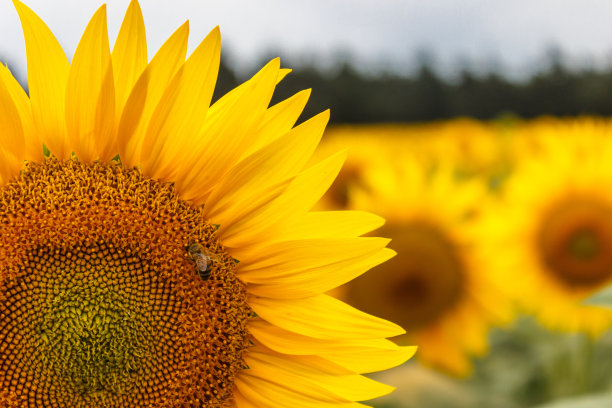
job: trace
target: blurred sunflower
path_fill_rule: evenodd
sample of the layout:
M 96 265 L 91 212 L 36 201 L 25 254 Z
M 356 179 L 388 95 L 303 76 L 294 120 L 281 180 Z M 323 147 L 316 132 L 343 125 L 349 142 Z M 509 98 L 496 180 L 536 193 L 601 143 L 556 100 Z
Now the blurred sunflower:
M 581 155 L 590 156 L 593 151 L 593 145 L 600 143 L 602 136 L 611 125 L 612 119 L 606 118 L 582 117 L 571 119 L 567 119 L 552 117 L 543 117 L 519 124 L 513 131 L 513 142 L 509 145 L 513 159 L 516 163 L 523 161 L 525 155 L 532 156 L 537 156 L 541 154 L 546 158 L 550 153 L 551 145 L 554 150 L 555 145 L 569 143 L 574 151 L 573 155 Z M 579 132 L 580 136 L 576 137 Z
M 349 208 L 352 198 L 352 192 L 357 188 L 368 188 L 364 183 L 364 172 L 367 168 L 376 167 L 381 160 L 385 160 L 388 155 L 387 149 L 391 138 L 395 141 L 394 134 L 386 131 L 386 126 L 335 126 L 326 131 L 322 143 L 311 161 L 316 162 L 333 153 L 348 147 L 347 158 L 337 177 L 318 204 L 319 209 L 336 210 Z
M 594 336 L 608 328 L 612 322 L 612 313 L 606 310 L 581 304 L 582 300 L 603 286 L 612 283 L 612 195 L 606 187 L 612 184 L 612 121 L 581 119 L 570 121 L 552 121 L 530 124 L 529 134 L 534 140 L 529 146 L 537 146 L 536 150 L 525 150 L 522 159 L 508 183 L 501 205 L 485 224 L 490 248 L 490 267 L 504 272 L 508 288 L 526 312 L 535 314 L 542 323 L 550 328 L 569 331 L 584 331 Z
M 378 166 L 377 162 L 386 160 L 397 151 L 412 151 L 412 160 L 417 160 L 427 169 L 435 168 L 442 161 L 453 164 L 453 170 L 459 178 L 486 177 L 490 183 L 497 183 L 508 174 L 510 165 L 508 128 L 512 127 L 514 123 L 488 123 L 465 118 L 418 124 L 347 125 L 334 126 L 326 131 L 321 151 L 325 153 L 338 150 L 339 146 L 350 146 L 346 163 L 339 176 L 323 199 L 323 204 L 330 208 L 345 208 L 349 205 L 351 190 L 355 187 L 364 188 L 362 170 L 371 166 Z
M 390 392 L 392 388 L 358 374 L 399 365 L 414 353 L 413 347 L 398 347 L 383 338 L 404 333 L 399 326 L 366 314 L 323 294 L 394 255 L 383 238 L 359 237 L 382 223 L 380 218 L 367 213 L 309 211 L 340 171 L 343 153 L 306 167 L 328 120 L 327 111 L 293 128 L 309 96 L 306 91 L 268 108 L 275 85 L 286 73 L 274 59 L 251 79 L 209 107 L 219 66 L 220 40 L 218 28 L 211 32 L 185 62 L 189 26 L 181 26 L 148 63 L 142 15 L 137 1 L 131 2 L 111 54 L 109 46 L 104 5 L 95 13 L 83 35 L 70 65 L 50 29 L 27 7 L 15 0 L 25 35 L 30 94 L 29 98 L 4 66 L 0 66 L 0 178 L 0 298 L 0 407 L 247 407 L 364 406 L 357 403 Z
M 477 214 L 476 210 L 485 193 L 484 188 L 476 181 L 456 182 L 451 166 L 440 165 L 434 173 L 427 173 L 411 158 L 397 159 L 398 166 L 391 165 L 369 169 L 367 173 L 368 189 L 355 192 L 354 207 L 367 210 L 375 208 L 387 218 L 387 224 L 380 230 L 392 238 L 391 246 L 399 253 L 394 259 L 376 268 L 367 276 L 363 276 L 346 285 L 346 300 L 355 306 L 399 322 L 408 331 L 407 338 L 419 346 L 418 356 L 425 362 L 459 376 L 467 375 L 471 371 L 470 355 L 483 355 L 487 350 L 487 338 L 489 325 L 506 322 L 510 313 L 508 302 L 501 295 L 495 276 L 480 267 L 474 241 L 471 237 L 470 226 Z
M 466 118 L 461 118 L 452 120 L 432 123 L 418 140 L 421 145 L 421 149 L 429 155 L 429 160 L 436 163 L 442 160 L 453 163 L 457 174 L 463 177 L 470 177 L 476 175 L 487 175 L 501 171 L 499 167 L 504 163 L 500 161 L 501 139 L 491 124 Z

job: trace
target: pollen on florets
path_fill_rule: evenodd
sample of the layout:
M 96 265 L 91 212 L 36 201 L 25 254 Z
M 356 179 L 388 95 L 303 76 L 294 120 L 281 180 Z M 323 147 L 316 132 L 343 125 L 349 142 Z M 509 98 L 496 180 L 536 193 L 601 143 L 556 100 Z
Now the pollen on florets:
M 235 273 L 236 263 L 224 250 L 215 236 L 216 227 L 203 219 L 202 210 L 179 199 L 172 185 L 145 178 L 138 169 L 126 169 L 114 162 L 85 164 L 73 159 L 64 161 L 50 158 L 41 163 L 28 163 L 20 175 L 0 189 L 0 389 L 0 406 L 48 407 L 169 407 L 182 406 L 223 407 L 231 404 L 234 376 L 244 365 L 242 356 L 249 342 L 246 327 L 251 312 L 246 301 L 246 289 Z M 186 249 L 190 242 L 199 242 L 214 258 L 208 280 L 202 279 Z

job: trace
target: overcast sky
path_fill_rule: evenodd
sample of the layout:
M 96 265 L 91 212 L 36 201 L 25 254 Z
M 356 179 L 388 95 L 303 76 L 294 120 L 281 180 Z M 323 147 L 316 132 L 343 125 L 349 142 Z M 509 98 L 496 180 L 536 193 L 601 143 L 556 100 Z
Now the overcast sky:
M 590 61 L 600 65 L 612 61 L 612 1 L 600 0 L 319 0 L 296 1 L 261 0 L 141 0 L 151 56 L 176 27 L 186 20 L 190 20 L 190 50 L 216 25 L 220 25 L 224 52 L 238 69 L 242 69 L 263 53 L 278 50 L 285 55 L 314 54 L 325 64 L 341 53 L 349 52 L 360 60 L 402 66 L 410 63 L 419 49 L 430 49 L 443 67 L 456 62 L 463 57 L 482 63 L 498 62 L 516 73 L 531 67 L 550 45 L 558 45 L 580 64 Z M 57 36 L 70 58 L 90 17 L 102 2 L 94 0 L 24 0 L 45 21 Z M 0 57 L 8 61 L 16 73 L 25 71 L 25 51 L 18 17 L 10 0 L 0 0 Z M 108 0 L 109 37 L 114 40 L 129 0 Z

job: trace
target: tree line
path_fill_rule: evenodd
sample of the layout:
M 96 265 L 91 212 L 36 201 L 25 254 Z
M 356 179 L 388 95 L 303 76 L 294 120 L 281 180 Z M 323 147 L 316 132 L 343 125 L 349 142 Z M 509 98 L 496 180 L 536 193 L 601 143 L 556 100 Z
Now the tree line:
M 272 102 L 278 102 L 303 89 L 312 88 L 312 96 L 301 118 L 307 118 L 326 109 L 331 108 L 331 121 L 337 123 L 417 122 L 465 116 L 481 119 L 491 119 L 505 115 L 514 115 L 525 118 L 530 118 L 545 115 L 563 116 L 592 115 L 612 115 L 612 70 L 597 70 L 591 69 L 571 70 L 560 61 L 555 61 L 551 66 L 523 81 L 513 81 L 494 71 L 480 76 L 464 69 L 452 82 L 438 74 L 432 65 L 425 63 L 411 76 L 394 73 L 387 73 L 376 76 L 361 74 L 352 63 L 346 63 L 334 73 L 323 72 L 313 66 L 292 67 L 294 71 L 278 85 Z M 220 76 L 217 97 L 247 78 L 240 78 L 223 63 Z

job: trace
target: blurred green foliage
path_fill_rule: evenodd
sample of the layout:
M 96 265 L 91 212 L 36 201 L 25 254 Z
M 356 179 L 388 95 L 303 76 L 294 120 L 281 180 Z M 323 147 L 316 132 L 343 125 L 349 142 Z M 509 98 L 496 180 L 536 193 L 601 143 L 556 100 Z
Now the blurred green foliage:
M 532 318 L 522 318 L 514 326 L 505 330 L 497 329 L 490 334 L 491 352 L 485 357 L 475 361 L 474 373 L 468 378 L 462 379 L 449 377 L 411 361 L 403 366 L 375 376 L 375 378 L 398 387 L 395 392 L 386 397 L 370 402 L 375 408 L 465 408 L 480 407 L 503 408 L 595 408 L 612 406 L 612 377 L 609 373 L 612 362 L 612 333 L 608 333 L 596 341 L 581 333 L 557 333 L 541 328 Z

